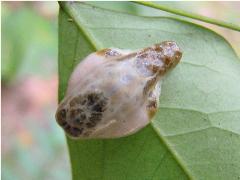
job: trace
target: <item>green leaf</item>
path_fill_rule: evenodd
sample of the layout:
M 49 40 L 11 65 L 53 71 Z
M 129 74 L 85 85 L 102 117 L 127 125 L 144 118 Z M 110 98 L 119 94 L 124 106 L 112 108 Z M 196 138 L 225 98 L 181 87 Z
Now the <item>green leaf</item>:
M 73 179 L 150 179 L 238 179 L 240 175 L 240 79 L 240 62 L 232 48 L 221 36 L 205 28 L 188 22 L 166 17 L 143 17 L 120 13 L 90 6 L 83 3 L 67 3 L 60 3 L 59 29 L 59 100 L 63 99 L 69 76 L 79 61 L 92 52 L 105 47 L 114 47 L 130 49 L 136 49 L 148 46 L 166 40 L 175 40 L 183 50 L 183 57 L 180 64 L 166 77 L 162 86 L 162 92 L 159 111 L 151 124 L 136 134 L 124 138 L 104 140 L 72 140 L 67 138 L 71 161 Z

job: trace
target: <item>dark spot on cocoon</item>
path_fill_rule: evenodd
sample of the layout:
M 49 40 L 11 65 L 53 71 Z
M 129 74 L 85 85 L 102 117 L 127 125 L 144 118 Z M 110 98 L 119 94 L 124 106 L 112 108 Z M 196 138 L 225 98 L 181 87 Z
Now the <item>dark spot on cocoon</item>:
M 78 116 L 80 116 L 78 115 L 84 111 L 81 109 L 71 109 L 70 112 L 70 118 L 73 119 L 77 117 Z
M 60 112 L 62 118 L 66 118 L 66 110 L 64 109 L 63 108 Z
M 143 53 L 141 54 L 136 58 L 144 59 L 149 55 L 147 53 Z
M 107 98 L 105 98 L 101 100 L 97 103 L 103 108 L 103 112 L 105 110 L 107 103 Z
M 86 118 L 86 114 L 82 113 L 81 112 L 80 117 L 81 121 L 84 121 Z
M 70 104 L 71 107 L 76 106 L 74 105 L 78 105 L 77 104 L 75 100 L 75 98 L 71 100 L 69 104 Z
M 91 128 L 97 125 L 95 124 L 97 123 L 92 122 L 87 122 L 89 123 L 86 123 L 87 128 Z
M 80 135 L 83 131 L 83 128 L 79 128 L 81 129 L 74 127 L 72 127 L 71 130 L 72 134 L 76 135 Z
M 86 99 L 82 99 L 81 101 L 81 105 L 85 105 L 87 101 Z
M 92 107 L 92 111 L 103 112 L 103 106 L 100 105 L 102 104 L 97 104 Z
M 68 124 L 67 124 L 63 127 L 66 131 L 70 130 L 71 126 Z
M 97 100 L 95 95 L 93 94 L 89 94 L 87 98 L 88 100 L 88 106 L 93 105 L 95 102 Z
M 98 118 L 102 117 L 102 113 L 98 112 L 93 112 L 91 115 L 91 117 L 97 117 L 95 118 L 99 117 Z
M 101 118 L 99 117 L 91 117 L 89 118 L 90 122 L 91 122 L 95 123 L 101 120 Z
M 80 118 L 76 118 L 74 121 L 76 125 L 82 125 L 84 120 Z
M 67 111 L 65 109 L 61 109 L 61 110 L 57 112 L 56 119 L 58 124 L 63 127 L 64 126 L 66 125 L 66 115 Z
M 155 49 L 157 52 L 162 52 L 164 50 L 158 45 L 157 46 L 156 44 Z
M 61 121 L 63 122 L 59 122 L 59 125 L 64 126 L 68 123 L 65 121 Z
M 61 109 L 57 114 L 57 118 L 59 122 L 64 121 L 65 121 L 66 117 L 66 110 L 65 109 Z
M 167 57 L 164 59 L 164 63 L 168 66 L 170 64 L 171 60 L 169 57 Z

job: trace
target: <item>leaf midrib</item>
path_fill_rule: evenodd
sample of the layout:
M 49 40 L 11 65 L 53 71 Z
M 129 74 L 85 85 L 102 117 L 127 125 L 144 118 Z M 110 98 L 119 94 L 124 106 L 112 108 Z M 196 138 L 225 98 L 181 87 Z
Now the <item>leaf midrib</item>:
M 75 15 L 74 17 L 74 13 L 73 8 L 69 7 L 67 3 L 66 5 L 64 2 L 59 2 L 60 6 L 73 20 L 73 21 L 89 42 L 96 51 L 101 49 L 102 48 L 99 44 L 98 46 L 97 43 L 94 39 L 92 34 L 88 31 L 80 21 L 79 19 L 77 22 Z M 152 128 L 159 137 L 159 140 L 165 145 L 167 149 L 182 169 L 189 179 L 194 179 L 187 167 L 184 163 L 180 163 L 183 162 L 184 162 L 171 147 L 167 141 L 157 128 L 152 124 L 154 123 L 150 123 Z M 104 177 L 105 158 L 103 154 L 103 158 L 102 162 L 103 164 L 102 177 Z M 102 142 L 103 152 L 105 148 L 105 144 L 103 140 Z M 92 5 L 87 5 L 90 6 Z M 102 8 L 97 8 L 100 9 Z M 104 152 L 103 153 L 104 155 Z

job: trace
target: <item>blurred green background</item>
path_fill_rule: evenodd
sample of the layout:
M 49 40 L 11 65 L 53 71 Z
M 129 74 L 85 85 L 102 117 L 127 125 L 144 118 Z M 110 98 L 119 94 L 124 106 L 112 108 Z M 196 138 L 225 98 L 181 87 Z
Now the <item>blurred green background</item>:
M 57 27 L 58 4 L 55 2 L 2 2 L 1 30 L 2 44 L 1 48 L 2 92 L 2 178 L 7 180 L 30 179 L 71 179 L 70 167 L 64 134 L 55 122 L 54 114 L 57 104 Z
M 2 2 L 1 17 L 1 75 L 2 105 L 1 109 L 2 129 L 2 178 L 6 180 L 31 179 L 71 179 L 71 173 L 64 133 L 56 124 L 54 116 L 57 105 L 57 39 L 57 24 L 58 6 L 57 2 Z M 240 6 L 240 2 L 160 2 L 163 4 L 182 9 L 234 23 L 239 24 L 240 16 L 239 12 Z M 139 15 L 152 16 L 157 16 L 161 15 L 174 16 L 174 15 L 126 2 L 88 2 L 97 6 Z M 213 29 L 225 37 L 231 43 L 238 55 L 240 55 L 240 33 L 204 23 L 200 23 Z

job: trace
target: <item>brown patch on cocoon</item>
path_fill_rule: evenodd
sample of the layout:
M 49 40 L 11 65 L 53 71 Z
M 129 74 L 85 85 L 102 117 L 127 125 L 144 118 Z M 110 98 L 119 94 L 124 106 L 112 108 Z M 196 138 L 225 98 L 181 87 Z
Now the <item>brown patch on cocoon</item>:
M 152 119 L 155 114 L 156 114 L 157 108 L 157 102 L 155 101 L 149 101 L 147 106 L 147 110 L 149 118 L 150 119 Z
M 99 51 L 96 52 L 96 54 L 100 56 L 109 57 L 120 56 L 121 54 L 117 51 L 112 49 L 106 48 L 108 49 L 103 49 Z
M 103 49 L 96 52 L 97 55 L 101 56 L 105 56 L 107 51 L 112 50 L 107 48 L 105 49 Z

